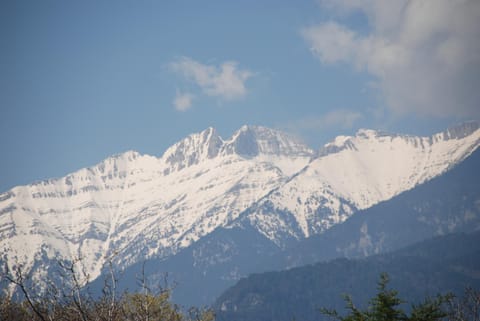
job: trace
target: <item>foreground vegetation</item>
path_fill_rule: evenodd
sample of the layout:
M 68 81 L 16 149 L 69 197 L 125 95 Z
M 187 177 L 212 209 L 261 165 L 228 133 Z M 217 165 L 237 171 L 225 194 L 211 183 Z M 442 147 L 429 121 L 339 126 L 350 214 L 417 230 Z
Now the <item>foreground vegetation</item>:
M 422 303 L 411 306 L 409 314 L 401 308 L 402 304 L 407 302 L 399 298 L 397 290 L 387 289 L 388 277 L 386 274 L 382 274 L 378 286 L 378 292 L 376 296 L 371 299 L 366 309 L 360 309 L 355 306 L 351 297 L 347 295 L 344 297 L 346 304 L 347 314 L 343 316 L 335 310 L 325 309 L 321 309 L 321 312 L 335 320 L 342 321 L 440 321 L 444 320 L 453 321 L 480 321 L 480 293 L 476 292 L 471 289 L 466 290 L 465 297 L 461 300 L 456 299 L 451 295 L 439 295 L 434 298 L 426 298 Z
M 34 301 L 32 305 L 26 300 L 20 302 L 16 302 L 7 296 L 0 297 L 0 320 L 16 320 L 20 321 L 35 320 L 48 321 L 52 320 L 67 321 L 88 321 L 92 320 L 105 321 L 138 321 L 143 320 L 155 321 L 159 320 L 166 321 L 181 321 L 185 320 L 206 321 L 214 321 L 214 315 L 212 311 L 206 310 L 191 309 L 186 313 L 180 311 L 179 307 L 170 302 L 169 297 L 169 293 L 165 292 L 157 295 L 136 293 L 132 294 L 125 294 L 120 297 L 114 302 L 104 297 L 94 301 L 83 301 L 83 299 L 64 298 L 59 302 L 51 302 L 47 300 Z
M 47 290 L 39 294 L 32 290 L 34 284 L 28 275 L 23 274 L 21 266 L 17 266 L 12 272 L 5 267 L 0 275 L 2 283 L 16 288 L 15 297 L 4 294 L 0 295 L 0 320 L 35 321 L 172 321 L 223 321 L 223 317 L 217 318 L 212 310 L 192 308 L 187 311 L 183 310 L 177 305 L 171 302 L 171 288 L 167 286 L 150 286 L 144 272 L 138 279 L 138 291 L 132 293 L 126 292 L 119 293 L 117 289 L 117 278 L 110 264 L 110 278 L 106 278 L 101 296 L 93 297 L 88 290 L 88 278 L 81 278 L 77 270 L 79 260 L 68 263 L 60 263 L 63 280 L 61 284 L 51 282 Z M 382 273 L 377 289 L 377 294 L 370 300 L 367 308 L 363 309 L 355 307 L 351 296 L 345 295 L 346 310 L 345 316 L 333 309 L 321 309 L 317 319 L 328 318 L 341 321 L 480 321 L 480 293 L 472 289 L 467 289 L 463 298 L 459 299 L 451 295 L 439 296 L 432 299 L 426 298 L 422 303 L 413 305 L 405 313 L 406 302 L 399 298 L 396 290 L 388 289 L 388 276 Z M 168 284 L 165 277 L 164 285 Z
M 60 282 L 49 281 L 47 289 L 40 291 L 33 290 L 35 285 L 30 275 L 24 273 L 21 265 L 16 265 L 12 272 L 6 265 L 0 273 L 0 283 L 15 288 L 14 297 L 4 293 L 0 295 L 0 320 L 31 321 L 169 321 L 213 321 L 215 318 L 212 310 L 192 308 L 184 312 L 179 306 L 171 302 L 171 296 L 172 288 L 168 286 L 167 275 L 161 284 L 152 284 L 147 278 L 144 271 L 137 279 L 138 290 L 134 292 L 119 292 L 118 287 L 118 279 L 110 260 L 109 263 L 109 272 L 100 295 L 94 296 L 89 291 L 89 277 L 81 267 L 81 259 L 70 262 L 58 262 L 60 278 Z

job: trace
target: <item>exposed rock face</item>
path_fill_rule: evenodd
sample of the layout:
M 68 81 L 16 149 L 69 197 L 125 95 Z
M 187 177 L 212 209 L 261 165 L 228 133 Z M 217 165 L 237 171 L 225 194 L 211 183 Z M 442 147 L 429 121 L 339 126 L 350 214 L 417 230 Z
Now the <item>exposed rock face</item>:
M 480 145 L 480 132 L 478 123 L 471 122 L 429 137 L 418 137 L 386 134 L 371 130 L 361 130 L 354 136 L 339 136 L 317 154 L 311 149 L 285 133 L 259 126 L 243 126 L 227 140 L 222 139 L 213 128 L 191 135 L 167 149 L 161 158 L 145 155 L 131 151 L 108 158 L 96 166 L 79 170 L 62 178 L 48 180 L 14 188 L 0 195 L 0 253 L 11 267 L 16 262 L 24 264 L 27 270 L 33 269 L 39 280 L 53 265 L 48 262 L 60 258 L 82 257 L 91 277 L 99 276 L 106 259 L 115 253 L 118 266 L 124 268 L 150 258 L 165 259 L 194 244 L 219 228 L 250 228 L 276 247 L 320 233 L 344 221 L 358 210 L 367 208 L 440 175 L 467 157 Z

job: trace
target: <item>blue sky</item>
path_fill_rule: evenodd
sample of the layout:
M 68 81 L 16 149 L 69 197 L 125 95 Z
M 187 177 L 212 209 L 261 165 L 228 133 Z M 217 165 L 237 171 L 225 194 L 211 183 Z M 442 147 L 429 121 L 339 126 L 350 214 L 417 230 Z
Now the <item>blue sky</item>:
M 0 37 L 2 44 L 0 54 L 0 151 L 0 192 L 38 180 L 62 176 L 83 167 L 94 165 L 110 155 L 130 150 L 160 156 L 167 147 L 189 134 L 213 126 L 226 138 L 244 124 L 256 124 L 285 130 L 299 136 L 313 148 L 318 148 L 339 134 L 354 134 L 358 128 L 371 128 L 411 134 L 428 135 L 463 120 L 479 119 L 480 47 L 480 10 L 478 1 L 424 0 L 387 2 L 378 0 L 266 1 L 0 1 Z

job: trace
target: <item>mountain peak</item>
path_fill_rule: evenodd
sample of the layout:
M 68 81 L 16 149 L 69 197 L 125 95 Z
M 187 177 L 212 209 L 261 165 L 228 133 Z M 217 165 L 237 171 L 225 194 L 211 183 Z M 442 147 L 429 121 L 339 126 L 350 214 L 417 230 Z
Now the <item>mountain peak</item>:
M 167 149 L 167 150 L 162 157 L 167 164 L 177 170 L 199 163 L 202 159 L 210 159 L 216 157 L 223 143 L 224 142 L 213 127 L 210 127 L 201 132 L 189 135 L 189 136 Z
M 243 125 L 238 131 L 234 133 L 232 137 L 226 144 L 224 149 L 227 154 L 235 153 L 241 156 L 248 157 L 254 157 L 260 155 L 293 156 L 294 157 L 309 157 L 313 156 L 313 151 L 298 139 L 286 133 L 273 129 L 261 126 Z
M 356 149 L 358 144 L 362 141 L 377 140 L 382 140 L 386 138 L 394 139 L 399 138 L 407 141 L 415 145 L 419 144 L 422 145 L 431 145 L 443 141 L 462 139 L 475 133 L 480 127 L 480 123 L 477 121 L 468 121 L 453 126 L 442 132 L 433 135 L 429 137 L 423 137 L 399 134 L 395 134 L 371 129 L 359 129 L 354 136 L 346 136 L 342 135 L 338 136 L 321 148 L 319 152 L 319 156 L 323 156 L 334 153 L 337 153 L 346 149 Z
M 244 125 L 232 136 L 231 143 L 226 146 L 227 153 L 233 152 L 241 156 L 252 157 L 259 155 L 259 147 L 256 138 L 256 130 L 252 126 Z
M 334 138 L 334 140 L 326 144 L 321 148 L 319 152 L 319 156 L 324 156 L 330 154 L 339 152 L 346 149 L 356 149 L 355 144 L 357 142 L 360 140 L 370 140 L 385 136 L 395 136 L 386 133 L 371 129 L 360 128 L 354 136 L 349 136 L 341 135 Z
M 120 159 L 130 161 L 134 160 L 140 156 L 142 155 L 138 152 L 133 150 L 128 150 L 128 151 L 121 153 L 115 154 L 108 158 L 106 159 Z
M 95 166 L 81 169 L 64 177 L 26 186 L 21 186 L 0 195 L 0 250 L 0 255 L 21 258 L 34 276 L 47 274 L 53 265 L 41 265 L 59 257 L 69 258 L 74 253 L 84 256 L 89 275 L 94 278 L 100 275 L 104 258 L 119 249 L 121 253 L 116 260 L 120 268 L 128 268 L 145 259 L 171 260 L 183 249 L 222 229 L 244 228 L 260 234 L 263 243 L 257 243 L 249 237 L 244 239 L 256 248 L 258 244 L 270 244 L 268 248 L 282 247 L 299 239 L 321 233 L 333 226 L 341 223 L 358 211 L 390 198 L 444 173 L 470 155 L 480 144 L 479 123 L 469 122 L 430 137 L 387 134 L 378 131 L 361 129 L 353 136 L 339 136 L 323 148 L 328 155 L 315 157 L 310 149 L 294 137 L 278 130 L 257 126 L 242 126 L 228 140 L 223 140 L 212 127 L 191 135 L 173 145 L 159 158 L 130 151 L 110 157 Z M 197 262 L 220 262 L 205 255 L 203 242 L 193 249 L 193 268 L 198 269 Z M 211 249 L 220 261 L 238 247 L 233 243 L 221 243 L 229 246 Z
M 358 130 L 355 136 L 355 137 L 366 138 L 370 138 L 375 137 L 377 136 L 379 132 L 375 130 L 371 129 L 368 129 L 362 128 Z
M 269 155 L 299 157 L 309 157 L 313 156 L 313 151 L 297 139 L 285 133 L 276 130 L 260 126 L 244 125 L 234 133 L 230 139 L 224 141 L 212 126 L 203 131 L 198 133 L 192 134 L 172 146 L 163 154 L 162 158 L 166 164 L 170 167 L 168 171 L 179 170 L 192 165 L 197 164 L 206 159 L 211 159 L 221 155 L 225 156 L 234 154 L 243 157 L 250 158 L 262 155 Z
M 336 137 L 333 141 L 326 144 L 319 150 L 318 156 L 321 157 L 329 154 L 336 153 L 348 148 L 354 148 L 354 145 L 352 141 L 352 136 L 347 136 L 341 135 Z

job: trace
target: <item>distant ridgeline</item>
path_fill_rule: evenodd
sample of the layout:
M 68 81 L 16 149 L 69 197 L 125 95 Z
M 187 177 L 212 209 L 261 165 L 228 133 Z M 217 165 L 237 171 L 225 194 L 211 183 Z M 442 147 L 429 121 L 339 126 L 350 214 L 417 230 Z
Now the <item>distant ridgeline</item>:
M 479 229 L 480 215 L 479 159 L 480 131 L 478 122 L 469 122 L 428 137 L 389 134 L 361 128 L 354 136 L 339 136 L 316 152 L 286 133 L 259 126 L 244 126 L 227 139 L 220 137 L 212 127 L 189 136 L 168 148 L 160 158 L 131 151 L 111 157 L 92 167 L 81 169 L 64 177 L 16 187 L 0 195 L 0 262 L 11 269 L 20 265 L 32 278 L 31 286 L 40 293 L 51 278 L 58 282 L 58 260 L 71 261 L 79 258 L 95 289 L 101 289 L 110 263 L 123 276 L 118 288 L 136 288 L 136 276 L 145 270 L 151 280 L 161 280 L 166 271 L 177 284 L 172 296 L 179 304 L 199 306 L 212 303 L 224 290 L 249 274 L 293 267 L 339 257 L 361 257 L 393 250 L 436 236 L 456 232 L 470 232 Z M 1 290 L 7 290 L 6 284 L 2 283 Z
M 399 291 L 399 297 L 407 299 L 409 303 L 419 304 L 426 298 L 433 298 L 438 294 L 454 293 L 461 298 L 467 286 L 480 290 L 480 231 L 469 234 L 453 234 L 425 241 L 391 253 L 373 256 L 362 259 L 338 259 L 325 263 L 318 263 L 281 272 L 271 272 L 252 275 L 240 281 L 218 298 L 215 304 L 217 320 L 222 321 L 284 321 L 297 320 L 312 321 L 321 319 L 320 308 L 333 308 L 344 313 L 345 302 L 341 294 L 349 294 L 357 307 L 365 309 L 368 299 L 375 296 L 377 289 L 377 282 L 381 273 L 386 272 L 391 280 L 389 287 Z M 411 307 L 404 304 L 403 309 L 407 310 Z

